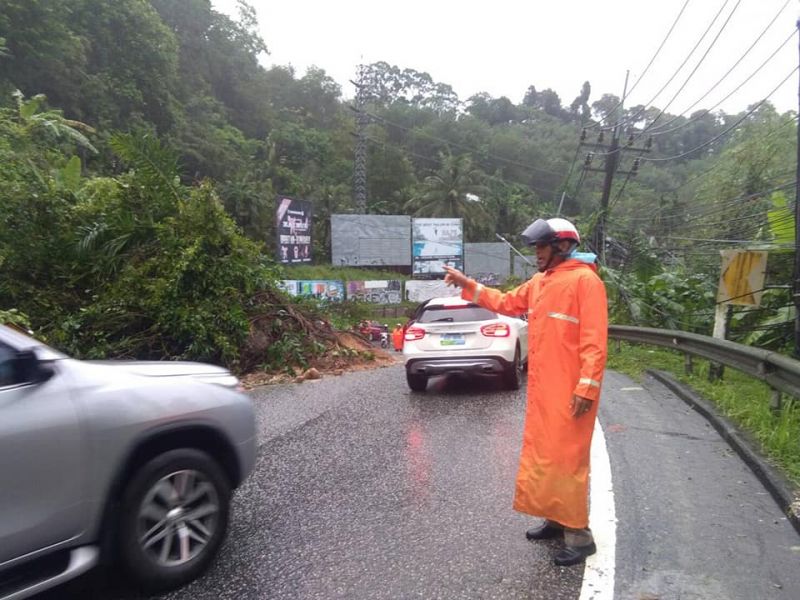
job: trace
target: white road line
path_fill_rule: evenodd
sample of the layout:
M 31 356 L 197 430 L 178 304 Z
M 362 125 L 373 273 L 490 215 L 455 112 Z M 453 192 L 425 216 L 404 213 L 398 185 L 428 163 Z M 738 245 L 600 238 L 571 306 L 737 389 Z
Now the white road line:
M 590 525 L 598 549 L 596 554 L 587 558 L 579 600 L 614 600 L 616 533 L 616 517 L 610 463 L 603 430 L 597 419 L 591 447 Z

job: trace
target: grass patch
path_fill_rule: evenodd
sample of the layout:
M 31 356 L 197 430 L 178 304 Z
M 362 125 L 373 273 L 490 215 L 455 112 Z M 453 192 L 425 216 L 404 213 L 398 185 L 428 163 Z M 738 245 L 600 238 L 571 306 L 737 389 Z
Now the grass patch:
M 721 413 L 754 438 L 761 446 L 761 452 L 789 478 L 794 485 L 800 485 L 800 406 L 796 400 L 784 395 L 784 409 L 775 415 L 770 409 L 770 388 L 763 382 L 730 368 L 726 368 L 723 380 L 712 383 L 708 381 L 708 361 L 694 358 L 694 375 L 685 375 L 683 354 L 670 350 L 621 342 L 611 341 L 609 345 L 608 368 L 622 372 L 640 382 L 645 368 L 659 369 L 669 372 L 682 382 L 692 387 L 718 407 Z
M 394 271 L 352 267 L 342 267 L 322 264 L 324 265 L 300 265 L 284 267 L 285 279 L 308 280 L 339 280 L 350 281 L 373 280 L 408 280 L 409 276 Z

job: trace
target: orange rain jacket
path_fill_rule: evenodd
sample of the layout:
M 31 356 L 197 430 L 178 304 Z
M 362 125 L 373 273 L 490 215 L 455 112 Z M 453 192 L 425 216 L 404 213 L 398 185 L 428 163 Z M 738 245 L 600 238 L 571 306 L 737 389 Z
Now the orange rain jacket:
M 527 408 L 514 503 L 514 510 L 555 521 L 567 527 L 579 529 L 588 527 L 588 495 L 590 448 L 607 354 L 607 299 L 604 285 L 597 274 L 595 265 L 572 258 L 543 273 L 537 273 L 527 282 L 507 293 L 485 287 L 471 280 L 462 291 L 462 297 L 496 312 L 512 316 L 528 313 L 528 363 Z M 591 409 L 577 420 L 570 412 L 573 394 L 593 401 Z
M 395 327 L 392 333 L 392 338 L 393 346 L 395 351 L 400 351 L 403 349 L 404 341 L 404 330 L 401 325 L 400 327 Z

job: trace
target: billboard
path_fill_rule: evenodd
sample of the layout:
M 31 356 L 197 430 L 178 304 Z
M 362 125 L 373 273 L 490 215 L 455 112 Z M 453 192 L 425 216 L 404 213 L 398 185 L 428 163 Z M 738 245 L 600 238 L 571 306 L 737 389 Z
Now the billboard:
M 530 264 L 517 255 L 513 254 L 513 272 L 516 277 L 525 280 L 530 279 L 534 274 L 538 272 L 538 269 L 536 265 L 536 257 L 533 255 L 527 257 L 528 261 L 534 264 Z
M 356 215 L 334 214 L 331 218 L 331 242 L 332 264 L 336 266 L 411 266 L 411 241 L 410 237 L 411 221 L 410 216 L 384 215 Z
M 426 279 L 440 279 L 444 277 L 444 265 L 451 266 L 463 271 L 463 230 L 462 219 L 444 218 L 414 218 L 412 222 L 412 272 L 415 278 Z
M 298 294 L 297 280 L 279 280 L 277 287 L 286 293 L 292 296 L 297 296 Z
M 501 243 L 466 243 L 464 247 L 464 254 L 465 274 L 485 285 L 496 286 L 504 283 L 510 274 L 511 262 L 510 250 L 506 244 Z
M 311 234 L 312 218 L 312 202 L 279 196 L 276 205 L 276 222 L 278 262 L 285 264 L 299 264 L 312 262 Z
M 399 280 L 368 280 L 364 281 L 347 281 L 347 299 L 379 304 L 400 304 L 402 301 L 402 282 Z
M 446 285 L 443 280 L 431 280 L 427 281 L 419 280 L 411 280 L 405 282 L 405 292 L 406 300 L 413 302 L 422 302 L 429 299 L 437 297 L 450 297 L 459 296 L 461 292 L 459 288 Z
M 321 301 L 330 302 L 342 302 L 345 298 L 345 287 L 343 281 L 335 280 L 282 280 L 279 285 L 281 289 L 294 296 L 311 297 Z

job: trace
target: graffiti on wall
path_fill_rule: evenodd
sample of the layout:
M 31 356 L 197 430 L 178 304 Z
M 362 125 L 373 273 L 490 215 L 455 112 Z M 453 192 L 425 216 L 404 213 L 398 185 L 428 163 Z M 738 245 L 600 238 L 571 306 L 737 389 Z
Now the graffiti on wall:
M 321 301 L 330 302 L 342 302 L 345 298 L 345 289 L 343 281 L 333 280 L 283 280 L 280 284 L 281 289 L 293 296 L 310 297 Z
M 347 281 L 347 299 L 378 304 L 399 304 L 402 300 L 402 282 L 399 280 L 367 280 L 363 281 Z

